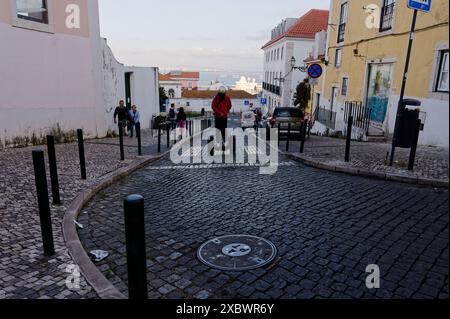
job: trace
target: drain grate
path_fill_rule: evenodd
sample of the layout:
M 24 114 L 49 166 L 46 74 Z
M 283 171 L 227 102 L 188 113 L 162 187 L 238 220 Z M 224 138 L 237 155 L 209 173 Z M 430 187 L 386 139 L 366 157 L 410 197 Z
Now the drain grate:
M 269 264 L 276 258 L 277 250 L 274 244 L 267 240 L 258 237 L 246 235 L 228 235 L 210 240 L 201 246 L 198 251 L 198 257 L 202 263 L 212 268 L 228 271 L 244 271 L 263 267 Z

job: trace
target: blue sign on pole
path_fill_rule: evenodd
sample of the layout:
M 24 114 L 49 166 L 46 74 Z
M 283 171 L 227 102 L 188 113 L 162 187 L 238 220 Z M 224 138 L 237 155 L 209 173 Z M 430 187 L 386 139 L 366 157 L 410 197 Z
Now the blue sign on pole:
M 320 77 L 321 77 L 322 73 L 323 73 L 323 69 L 321 65 L 317 64 L 312 64 L 308 69 L 308 74 L 312 79 L 316 79 Z
M 250 104 L 250 101 L 244 101 L 244 105 L 247 106 L 251 105 Z
M 265 98 L 261 98 L 260 104 L 262 105 L 266 105 L 267 103 L 267 99 Z
M 408 8 L 425 12 L 430 12 L 432 0 L 408 0 Z

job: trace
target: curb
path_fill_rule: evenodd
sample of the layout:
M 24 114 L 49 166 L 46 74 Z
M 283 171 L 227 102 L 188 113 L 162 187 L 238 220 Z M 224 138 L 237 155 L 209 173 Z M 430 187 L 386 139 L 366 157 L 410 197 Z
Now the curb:
M 126 167 L 123 167 L 114 172 L 107 174 L 95 185 L 81 192 L 70 204 L 64 216 L 62 225 L 63 235 L 67 248 L 75 264 L 79 266 L 81 272 L 87 281 L 97 293 L 101 299 L 127 299 L 101 272 L 91 260 L 80 241 L 74 221 L 77 220 L 81 210 L 93 197 L 101 191 L 142 168 L 160 159 L 171 151 L 167 151 L 157 156 L 151 156 L 139 157 L 138 161 L 133 163 Z
M 387 173 L 361 168 L 351 167 L 335 166 L 321 162 L 314 161 L 312 159 L 302 155 L 282 152 L 282 154 L 295 161 L 300 162 L 308 166 L 320 169 L 329 171 L 342 173 L 364 177 L 396 182 L 441 188 L 449 188 L 449 181 L 416 177 L 411 177 L 398 174 L 391 173 Z

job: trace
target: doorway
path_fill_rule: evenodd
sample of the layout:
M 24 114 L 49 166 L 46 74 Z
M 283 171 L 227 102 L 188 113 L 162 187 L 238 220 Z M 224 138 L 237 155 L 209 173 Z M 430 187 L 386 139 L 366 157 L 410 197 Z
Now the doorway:
M 127 72 L 129 73 L 125 73 L 125 88 L 126 100 L 125 98 L 126 103 L 126 107 L 129 109 L 131 109 L 132 105 L 132 89 L 131 91 L 132 83 L 132 77 L 133 73 L 131 72 Z

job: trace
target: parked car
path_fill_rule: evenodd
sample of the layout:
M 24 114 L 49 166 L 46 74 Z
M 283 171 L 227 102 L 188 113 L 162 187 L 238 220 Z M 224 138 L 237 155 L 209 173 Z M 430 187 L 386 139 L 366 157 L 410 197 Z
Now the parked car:
M 241 126 L 243 130 L 250 128 L 256 128 L 256 116 L 254 112 L 252 111 L 246 111 L 248 112 L 243 112 L 241 118 Z
M 287 107 L 280 107 L 275 109 L 273 115 L 268 118 L 267 126 L 271 128 L 276 128 L 280 127 L 280 138 L 287 138 L 289 124 L 291 124 L 291 138 L 300 138 L 301 134 L 300 130 L 304 119 L 304 114 L 299 108 Z

